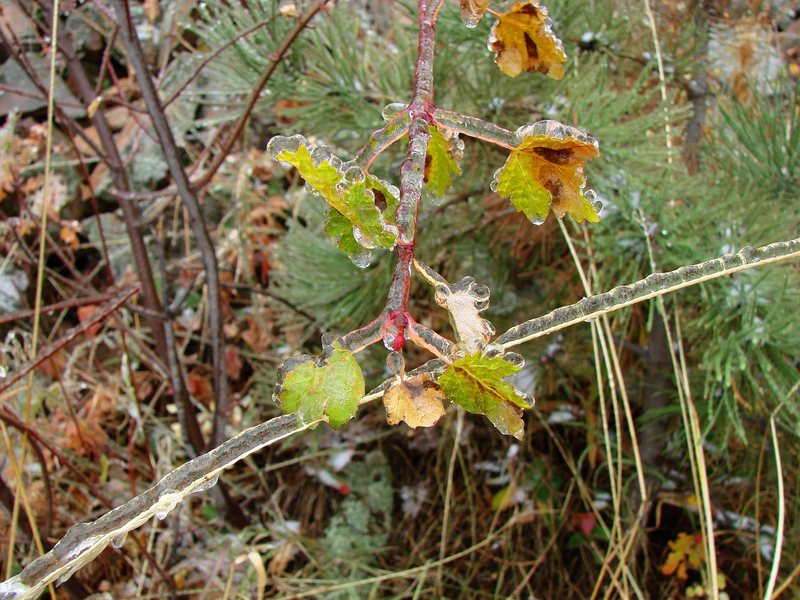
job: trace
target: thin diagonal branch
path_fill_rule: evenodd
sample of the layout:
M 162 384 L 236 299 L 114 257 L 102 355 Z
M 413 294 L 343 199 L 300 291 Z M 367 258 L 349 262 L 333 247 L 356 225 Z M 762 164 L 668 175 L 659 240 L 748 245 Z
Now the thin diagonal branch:
M 250 115 L 269 80 L 297 38 L 308 25 L 313 18 L 319 13 L 328 2 L 328 0 L 319 0 L 300 18 L 294 28 L 289 32 L 273 55 L 273 61 L 253 88 L 235 125 L 224 142 L 215 159 L 198 180 L 192 182 L 192 190 L 199 190 L 208 184 L 227 157 L 236 141 L 240 136 Z M 115 7 L 119 2 L 119 0 L 114 1 Z
M 127 534 L 153 517 L 163 518 L 189 495 L 213 487 L 221 471 L 256 451 L 319 423 L 300 424 L 294 415 L 284 415 L 248 429 L 213 450 L 182 465 L 164 477 L 150 489 L 94 521 L 73 526 L 53 549 L 32 562 L 17 575 L 0 583 L 0 600 L 34 600 L 49 583 L 66 580 L 80 568 L 92 560 L 110 544 L 121 545 Z
M 112 5 L 117 18 L 121 37 L 128 51 L 130 63 L 138 78 L 141 92 L 178 194 L 190 215 L 190 222 L 206 273 L 209 320 L 211 335 L 211 345 L 216 403 L 210 447 L 216 446 L 225 438 L 225 417 L 228 407 L 228 394 L 222 322 L 222 312 L 218 265 L 213 243 L 206 227 L 202 209 L 189 181 L 179 157 L 179 153 L 170 127 L 154 84 L 128 9 L 127 3 L 123 0 L 113 0 Z
M 655 273 L 635 283 L 616 287 L 608 292 L 585 298 L 572 305 L 556 309 L 545 315 L 528 321 L 511 328 L 494 341 L 506 349 L 619 309 L 690 286 L 741 271 L 771 263 L 800 257 L 800 237 L 786 242 L 778 242 L 757 248 L 745 247 L 735 254 L 727 254 L 715 259 L 692 265 L 687 265 L 666 273 Z

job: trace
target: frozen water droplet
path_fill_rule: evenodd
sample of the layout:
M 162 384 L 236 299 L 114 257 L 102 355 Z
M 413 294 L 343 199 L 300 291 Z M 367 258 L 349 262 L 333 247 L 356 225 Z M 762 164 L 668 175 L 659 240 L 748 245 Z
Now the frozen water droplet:
M 127 532 L 123 532 L 113 537 L 111 541 L 111 545 L 115 548 L 119 549 L 123 546 L 127 538 Z
M 463 24 L 468 28 L 476 28 L 482 19 L 484 11 L 479 8 L 471 7 L 470 3 L 462 1 L 460 14 Z
M 488 357 L 503 356 L 504 350 L 502 346 L 498 344 L 491 343 L 486 345 L 483 349 L 483 354 Z
M 535 215 L 535 216 L 529 219 L 530 223 L 535 226 L 540 226 L 545 222 L 545 218 L 542 217 L 538 215 Z
M 372 261 L 372 253 L 366 251 L 364 252 L 348 256 L 356 267 L 363 269 L 369 267 Z
M 398 375 L 404 373 L 405 369 L 405 361 L 403 356 L 401 352 L 392 351 L 394 352 L 389 353 L 386 360 L 387 365 L 392 372 Z
M 208 490 L 214 487 L 218 483 L 219 477 L 218 473 L 209 479 L 204 481 L 195 487 L 192 491 L 192 493 L 200 493 Z
M 335 335 L 329 332 L 324 332 L 321 337 L 321 343 L 324 349 L 331 348 L 336 340 Z
M 347 168 L 344 174 L 344 182 L 348 185 L 365 181 L 365 175 L 364 170 L 357 166 L 351 166 Z
M 283 390 L 283 386 L 276 384 L 273 391 L 272 398 L 274 403 L 279 407 L 281 406 L 281 397 Z
M 518 367 L 523 367 L 525 363 L 525 359 L 520 355 L 513 352 L 509 352 L 504 355 L 504 360 Z
M 353 235 L 358 244 L 367 249 L 372 249 L 376 248 L 376 244 L 371 240 L 357 227 L 353 225 Z
M 501 169 L 496 170 L 496 171 L 490 184 L 490 188 L 493 192 L 497 193 L 498 184 L 499 178 L 503 169 L 503 167 L 499 168 Z
M 169 513 L 177 506 L 180 501 L 180 495 L 178 491 L 173 489 L 168 489 L 160 494 L 158 502 L 155 508 L 155 516 L 160 520 L 164 520 Z
M 529 407 L 533 407 L 535 403 L 535 401 L 532 395 L 527 393 L 521 392 L 517 390 L 517 394 L 527 403 Z
M 403 103 L 395 102 L 397 103 L 391 103 L 385 106 L 382 110 L 382 116 L 385 121 L 389 121 L 399 117 L 407 109 L 407 105 Z

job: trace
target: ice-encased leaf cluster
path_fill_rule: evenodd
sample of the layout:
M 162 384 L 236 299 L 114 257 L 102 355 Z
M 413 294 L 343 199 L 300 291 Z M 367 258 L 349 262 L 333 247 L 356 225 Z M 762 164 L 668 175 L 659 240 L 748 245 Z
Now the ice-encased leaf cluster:
M 394 222 L 399 199 L 399 190 L 389 183 L 367 174 L 361 167 L 348 163 L 344 163 L 323 145 L 312 149 L 304 136 L 296 135 L 291 137 L 277 136 L 268 142 L 267 151 L 272 157 L 295 167 L 306 183 L 307 189 L 323 197 L 330 206 L 325 230 L 337 243 L 339 249 L 348 255 L 358 267 L 367 267 L 370 262 L 370 251 L 377 248 L 392 249 L 397 242 L 398 230 Z

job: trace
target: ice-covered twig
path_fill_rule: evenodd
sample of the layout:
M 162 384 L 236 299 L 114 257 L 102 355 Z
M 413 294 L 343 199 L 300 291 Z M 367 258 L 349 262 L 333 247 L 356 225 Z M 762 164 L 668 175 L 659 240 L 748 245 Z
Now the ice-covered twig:
M 511 328 L 496 339 L 495 343 L 499 344 L 505 349 L 548 334 L 581 322 L 590 320 L 627 306 L 709 280 L 772 263 L 800 257 L 800 238 L 775 243 L 758 248 L 744 247 L 739 252 L 696 264 L 684 266 L 666 273 L 655 273 L 635 283 L 616 287 L 608 292 L 585 298 L 570 306 L 559 308 L 543 316 L 528 321 Z
M 476 117 L 471 117 L 437 107 L 433 112 L 435 122 L 442 127 L 510 149 L 515 149 L 520 142 L 516 133 Z
M 407 112 L 403 112 L 399 117 L 393 119 L 384 127 L 373 132 L 370 136 L 366 144 L 352 161 L 353 164 L 367 170 L 376 157 L 379 155 L 408 132 L 410 120 Z
M 17 575 L 0 583 L 0 600 L 17 600 L 37 598 L 50 583 L 64 581 L 80 568 L 92 560 L 110 543 L 117 547 L 122 545 L 128 532 L 140 526 L 154 516 L 163 518 L 189 494 L 206 490 L 215 484 L 221 471 L 256 451 L 319 423 L 301 424 L 294 415 L 284 415 L 248 429 L 213 450 L 182 465 L 164 477 L 150 489 L 94 521 L 73 526 L 52 550 L 32 562 Z

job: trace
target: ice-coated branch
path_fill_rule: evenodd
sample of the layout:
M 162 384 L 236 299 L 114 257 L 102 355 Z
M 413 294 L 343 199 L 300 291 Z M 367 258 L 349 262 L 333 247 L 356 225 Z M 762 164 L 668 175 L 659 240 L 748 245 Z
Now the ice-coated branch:
M 206 490 L 215 485 L 221 471 L 256 451 L 315 425 L 320 421 L 302 425 L 294 415 L 284 415 L 248 429 L 209 452 L 182 465 L 162 478 L 158 483 L 143 493 L 94 521 L 73 526 L 53 549 L 32 562 L 17 575 L 0 583 L 0 600 L 18 600 L 38 598 L 51 582 L 60 583 L 71 577 L 73 573 L 96 557 L 110 543 L 116 547 L 121 546 L 128 532 L 138 527 L 153 517 L 163 518 L 190 494 Z
M 407 112 L 403 111 L 401 115 L 389 121 L 386 126 L 373 132 L 370 136 L 366 144 L 352 161 L 353 164 L 367 170 L 373 161 L 384 151 L 408 132 L 409 126 L 409 117 Z
M 757 248 L 745 247 L 735 254 L 726 254 L 718 258 L 692 265 L 688 265 L 666 273 L 655 273 L 635 283 L 616 287 L 608 292 L 585 298 L 570 306 L 556 309 L 545 315 L 528 321 L 511 328 L 496 339 L 495 343 L 499 344 L 505 349 L 554 332 L 581 322 L 589 320 L 630 305 L 687 287 L 744 270 L 762 266 L 771 263 L 800 257 L 800 237 L 792 240 L 775 243 Z
M 510 149 L 516 148 L 520 141 L 516 133 L 479 118 L 465 115 L 436 107 L 433 112 L 433 117 L 436 123 L 442 127 L 475 138 Z
M 412 98 L 404 112 L 408 122 L 408 143 L 406 157 L 400 168 L 401 179 L 399 204 L 396 213 L 396 221 L 399 231 L 398 242 L 395 250 L 397 258 L 384 312 L 383 340 L 386 347 L 394 351 L 400 350 L 405 340 L 405 331 L 409 323 L 408 302 L 416 237 L 416 228 L 423 185 L 425 164 L 430 133 L 429 127 L 433 120 L 433 62 L 434 58 L 436 17 L 441 0 L 418 0 L 418 52 L 415 66 Z

